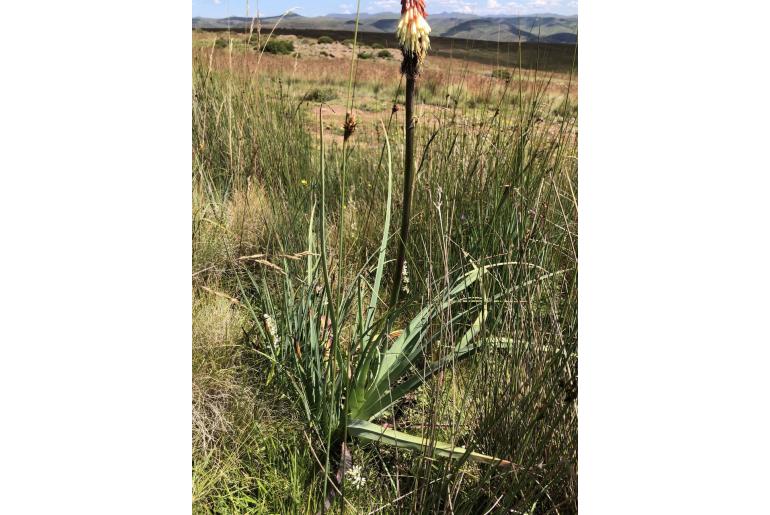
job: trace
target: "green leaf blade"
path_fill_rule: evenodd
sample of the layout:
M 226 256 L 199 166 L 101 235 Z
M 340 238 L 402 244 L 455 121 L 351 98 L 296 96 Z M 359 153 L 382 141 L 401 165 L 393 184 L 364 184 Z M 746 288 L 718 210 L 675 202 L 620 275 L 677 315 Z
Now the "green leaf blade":
M 358 438 L 394 446 L 400 448 L 432 453 L 437 456 L 453 459 L 469 459 L 476 462 L 500 466 L 511 466 L 510 462 L 492 456 L 470 451 L 462 447 L 456 447 L 448 443 L 440 441 L 433 441 L 391 429 L 385 428 L 371 422 L 360 420 L 351 420 L 348 424 L 348 432 Z

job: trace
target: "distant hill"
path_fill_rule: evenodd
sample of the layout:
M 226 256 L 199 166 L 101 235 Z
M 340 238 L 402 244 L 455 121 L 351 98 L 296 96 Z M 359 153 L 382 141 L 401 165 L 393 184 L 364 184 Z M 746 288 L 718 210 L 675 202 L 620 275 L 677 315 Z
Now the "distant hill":
M 532 42 L 572 44 L 577 42 L 578 16 L 566 16 L 551 14 L 524 16 L 481 16 L 458 13 L 440 13 L 431 15 L 428 19 L 432 29 L 432 36 L 488 41 L 513 42 Z M 272 28 L 277 22 L 280 29 L 297 29 L 351 31 L 355 28 L 355 16 L 344 14 L 332 14 L 316 17 L 307 17 L 292 13 L 280 20 L 280 16 L 266 17 L 254 21 L 255 25 L 260 22 L 263 30 Z M 395 31 L 399 16 L 394 13 L 379 13 L 377 14 L 362 14 L 359 20 L 359 32 L 387 33 Z M 248 28 L 252 22 L 252 18 L 240 17 L 232 17 L 220 19 L 195 17 L 192 21 L 192 27 L 199 29 L 239 29 Z

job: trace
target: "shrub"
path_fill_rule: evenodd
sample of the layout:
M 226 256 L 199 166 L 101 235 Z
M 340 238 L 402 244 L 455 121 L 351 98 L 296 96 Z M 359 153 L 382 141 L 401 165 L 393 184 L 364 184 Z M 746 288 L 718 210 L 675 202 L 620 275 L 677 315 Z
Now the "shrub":
M 313 102 L 327 102 L 336 99 L 338 96 L 335 90 L 328 88 L 317 88 L 310 90 L 304 95 L 303 100 Z
M 215 43 L 215 47 L 220 49 L 229 47 L 229 41 L 225 38 L 220 37 L 218 38 L 217 38 Z
M 367 59 L 371 59 L 373 58 L 373 54 L 369 52 L 359 52 L 358 54 L 358 58 L 366 60 Z
M 265 52 L 273 54 L 281 54 L 285 55 L 294 52 L 294 45 L 292 41 L 272 39 L 265 44 L 264 49 Z
M 382 49 L 384 50 L 380 50 L 377 54 L 377 57 L 381 58 L 388 59 L 392 58 L 392 56 L 389 50 L 388 50 Z
M 372 49 L 380 49 L 384 48 L 382 44 L 378 43 L 374 43 L 371 45 Z
M 335 42 L 334 39 L 328 36 L 322 36 L 318 38 L 317 43 L 320 44 L 330 44 Z
M 509 70 L 505 69 L 496 69 L 492 71 L 492 77 L 494 78 L 501 79 L 507 81 L 511 80 L 512 76 L 511 72 Z
M 346 39 L 342 41 L 343 44 L 347 46 L 352 46 L 354 42 L 352 39 Z

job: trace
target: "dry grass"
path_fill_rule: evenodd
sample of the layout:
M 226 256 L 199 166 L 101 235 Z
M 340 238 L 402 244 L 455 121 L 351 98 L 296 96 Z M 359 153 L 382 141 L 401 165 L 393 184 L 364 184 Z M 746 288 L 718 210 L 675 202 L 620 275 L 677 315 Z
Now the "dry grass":
M 228 254 L 227 243 L 223 235 L 222 226 L 220 221 L 219 210 L 216 205 L 209 201 L 205 192 L 203 183 L 197 182 L 193 185 L 192 200 L 193 209 L 192 214 L 192 251 L 193 273 L 205 273 L 210 276 L 219 274 L 225 269 L 228 261 Z
M 209 203 L 200 183 L 196 183 L 193 192 L 193 271 L 196 277 L 200 276 L 206 280 L 221 279 L 223 272 L 241 257 L 263 252 L 271 230 L 275 230 L 275 217 L 264 186 L 253 181 L 249 180 L 244 188 L 237 188 L 221 204 Z
M 243 354 L 239 350 L 239 342 L 242 338 L 242 328 L 245 320 L 238 308 L 232 302 L 212 292 L 220 291 L 218 285 L 212 285 L 209 291 L 204 290 L 197 293 L 193 300 L 193 363 L 192 380 L 193 402 L 193 448 L 206 451 L 226 435 L 231 434 L 238 421 L 233 419 L 232 414 L 242 412 L 234 408 L 238 405 L 256 404 L 254 394 L 243 382 L 240 376 L 243 372 Z
M 303 54 L 300 46 L 300 57 L 263 54 L 260 62 L 259 53 L 252 51 L 234 51 L 232 57 L 232 70 L 236 73 L 274 78 L 295 79 L 312 77 L 313 83 L 343 86 L 347 86 L 347 75 L 339 72 L 349 66 L 349 56 L 335 54 L 333 58 Z M 433 56 L 426 61 L 421 81 L 446 85 L 450 84 L 461 83 L 471 92 L 477 92 L 485 89 L 491 84 L 502 85 L 506 80 L 492 77 L 493 66 Z M 398 85 L 400 64 L 398 59 L 390 60 L 379 59 L 367 60 L 357 61 L 357 79 L 359 88 L 362 84 L 379 84 L 393 88 Z M 555 96 L 564 96 L 567 92 L 569 74 L 550 72 L 546 75 L 551 80 L 548 91 Z M 214 69 L 229 69 L 231 64 L 229 50 L 215 49 L 212 62 Z M 531 71 L 524 71 L 525 89 L 532 88 L 538 79 Z M 210 54 L 210 48 L 200 48 L 196 50 L 204 60 Z M 573 79 L 571 94 L 576 94 L 576 79 Z M 344 48 L 350 53 L 348 48 L 340 44 L 335 45 Z M 541 72 L 539 80 L 547 77 Z
M 243 336 L 249 325 L 240 305 L 231 302 L 218 283 L 196 290 L 193 299 L 192 441 L 193 456 L 192 483 L 193 513 L 266 513 L 277 509 L 283 513 L 296 512 L 303 503 L 300 491 L 312 482 L 312 466 L 307 455 L 301 451 L 301 428 L 281 405 L 284 401 L 274 396 L 266 386 L 265 377 L 254 375 L 256 354 Z M 286 447 L 300 450 L 288 460 L 284 451 Z M 276 420 L 276 412 L 281 414 L 280 420 Z
M 274 215 L 265 190 L 264 186 L 249 180 L 245 188 L 235 190 L 227 205 L 227 226 L 233 242 L 235 254 L 239 256 L 253 254 L 264 250 L 264 244 L 271 228 L 274 227 Z
M 297 79 L 312 77 L 313 83 L 343 86 L 347 86 L 347 73 L 339 73 L 348 68 L 352 54 L 352 48 L 339 42 L 328 44 L 317 44 L 313 41 L 293 36 L 279 36 L 279 38 L 293 41 L 298 57 L 263 54 L 260 60 L 259 53 L 244 45 L 234 46 L 232 57 L 228 49 L 215 49 L 213 55 L 213 65 L 215 69 L 231 69 L 237 73 L 274 78 Z M 494 66 L 436 56 L 431 56 L 427 59 L 421 78 L 422 83 L 447 85 L 462 84 L 472 95 L 488 89 L 490 84 L 501 86 L 506 80 L 492 77 Z M 369 60 L 358 60 L 357 85 L 379 84 L 387 88 L 395 88 L 399 83 L 400 53 L 397 49 L 388 49 L 394 58 L 390 60 L 380 58 Z M 523 70 L 523 76 L 525 92 L 535 87 L 537 82 L 546 77 L 550 80 L 548 95 L 562 97 L 567 94 L 570 78 L 568 73 L 540 72 L 539 77 L 530 70 Z M 199 43 L 194 52 L 207 61 L 211 50 L 211 44 L 216 36 L 206 33 L 193 35 Z M 575 99 L 577 92 L 577 79 L 573 76 L 569 94 Z M 235 41 L 246 41 L 248 36 L 234 33 Z M 323 56 L 320 52 L 326 52 L 334 57 Z M 251 40 L 256 42 L 256 35 Z
M 244 43 L 248 35 L 234 34 L 233 53 L 226 49 L 212 49 L 213 34 L 195 34 L 198 43 L 194 49 L 194 59 L 206 63 L 210 62 L 213 70 L 232 72 L 237 76 L 253 78 L 258 85 L 265 81 L 279 85 L 281 91 L 312 112 L 307 128 L 314 138 L 318 136 L 318 102 L 302 101 L 303 97 L 314 88 L 326 88 L 337 92 L 337 98 L 323 103 L 326 145 L 342 144 L 347 98 L 346 92 L 352 48 L 341 43 L 317 44 L 312 40 L 290 36 L 278 36 L 295 42 L 296 56 L 260 54 Z M 544 116 L 567 96 L 577 104 L 577 78 L 566 73 L 509 70 L 513 78 L 509 81 L 493 75 L 497 67 L 461 60 L 432 56 L 427 59 L 417 86 L 416 117 L 419 123 L 430 125 L 445 124 L 447 113 L 457 114 L 470 125 L 476 110 L 494 111 L 499 108 L 514 107 L 520 95 L 527 98 L 537 94 L 542 98 Z M 392 122 L 403 125 L 403 86 L 400 75 L 400 59 L 386 59 L 356 60 L 355 112 L 358 124 L 354 139 L 360 143 L 376 145 L 380 121 L 389 121 L 395 100 L 400 109 Z M 333 57 L 320 56 L 321 51 Z M 395 56 L 398 50 L 390 49 Z

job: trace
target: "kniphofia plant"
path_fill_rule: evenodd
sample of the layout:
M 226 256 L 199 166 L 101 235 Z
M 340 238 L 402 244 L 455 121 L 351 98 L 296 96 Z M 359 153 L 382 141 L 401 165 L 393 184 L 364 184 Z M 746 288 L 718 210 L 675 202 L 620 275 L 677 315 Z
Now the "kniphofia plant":
M 517 265 L 511 262 L 475 267 L 458 278 L 398 331 L 388 331 L 395 310 L 391 309 L 378 315 L 389 233 L 393 184 L 390 143 L 384 130 L 388 173 L 387 192 L 382 234 L 371 284 L 367 276 L 368 263 L 342 291 L 342 298 L 335 298 L 337 289 L 330 282 L 326 247 L 325 168 L 322 119 L 319 113 L 321 140 L 321 161 L 320 239 L 316 235 L 315 205 L 311 212 L 303 283 L 296 286 L 290 274 L 283 275 L 283 294 L 274 299 L 264 277 L 261 282 L 249 272 L 253 288 L 261 293 L 262 309 L 278 326 L 276 334 L 268 334 L 261 323 L 254 325 L 262 334 L 259 352 L 272 363 L 274 373 L 290 383 L 297 395 L 296 399 L 310 427 L 326 446 L 325 473 L 329 472 L 332 462 L 339 463 L 336 480 L 329 481 L 335 491 L 352 461 L 345 443 L 349 436 L 407 449 L 418 450 L 434 456 L 508 466 L 510 462 L 448 443 L 412 435 L 374 423 L 386 411 L 437 373 L 469 357 L 484 347 L 509 347 L 511 339 L 486 335 L 483 330 L 491 300 L 483 296 L 483 280 L 495 267 Z M 457 325 L 464 321 L 466 330 L 443 357 L 434 361 L 425 358 L 430 347 L 438 344 L 438 335 L 430 327 L 451 310 L 450 323 Z M 255 320 L 263 320 L 258 308 L 244 294 L 246 305 Z M 334 492 L 326 496 L 327 509 Z M 289 262 L 284 260 L 284 269 L 290 269 Z

